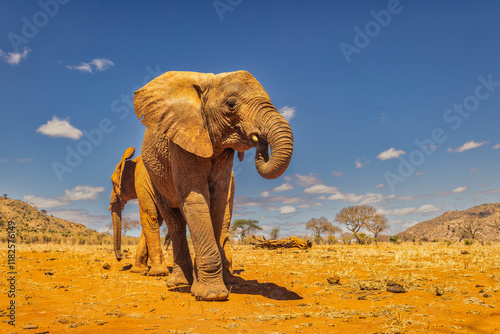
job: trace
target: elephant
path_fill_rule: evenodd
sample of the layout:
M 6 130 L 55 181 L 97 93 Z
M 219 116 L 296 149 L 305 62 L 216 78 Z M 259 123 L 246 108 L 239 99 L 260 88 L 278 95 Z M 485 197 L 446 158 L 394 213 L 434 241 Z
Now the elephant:
M 207 73 L 168 71 L 152 80 L 134 93 L 134 107 L 137 117 L 146 128 L 142 145 L 141 156 L 152 183 L 158 208 L 171 233 L 173 252 L 173 270 L 167 281 L 168 286 L 191 284 L 191 294 L 198 300 L 225 300 L 230 295 L 224 281 L 224 240 L 229 237 L 224 235 L 224 223 L 227 212 L 233 208 L 227 201 L 234 186 L 232 168 L 235 150 L 241 162 L 245 151 L 256 147 L 255 163 L 258 174 L 267 179 L 279 178 L 288 168 L 293 152 L 293 135 L 289 124 L 273 105 L 267 93 L 258 81 L 247 70 L 215 74 Z M 194 265 L 191 259 L 186 238 L 186 225 L 189 229 L 195 254 Z
M 122 224 L 121 213 L 127 201 L 138 198 L 142 230 L 139 244 L 137 248 L 135 262 L 130 271 L 139 273 L 148 272 L 148 276 L 165 276 L 169 274 L 168 269 L 164 263 L 159 239 L 160 235 L 159 230 L 163 221 L 157 208 L 151 182 L 140 156 L 130 161 L 135 152 L 135 148 L 129 147 L 124 153 L 111 178 L 113 187 L 110 203 L 110 210 L 112 214 L 115 254 L 118 261 L 122 260 L 121 253 L 121 230 Z M 234 175 L 231 190 L 228 199 L 224 222 L 223 232 L 224 239 L 220 241 L 224 246 L 224 273 L 228 281 L 232 278 L 232 253 L 229 247 L 228 231 L 231 221 L 232 206 L 234 199 Z M 167 249 L 171 242 L 171 237 L 169 231 L 165 237 L 164 245 Z M 148 256 L 151 262 L 151 269 L 147 267 Z
M 141 155 L 134 159 L 130 160 L 135 152 L 134 148 L 130 147 L 124 153 L 111 178 L 113 187 L 110 203 L 110 209 L 113 223 L 114 241 L 114 249 L 117 260 L 121 261 L 121 230 L 122 226 L 121 213 L 127 201 L 134 199 L 138 199 L 142 229 L 141 235 L 136 254 L 135 262 L 130 271 L 133 272 L 148 272 L 148 276 L 165 276 L 169 274 L 169 270 L 163 261 L 162 250 L 160 246 L 160 236 L 159 229 L 163 221 L 157 209 L 152 190 L 152 185 L 143 163 Z M 148 257 L 151 263 L 151 268 L 147 267 Z

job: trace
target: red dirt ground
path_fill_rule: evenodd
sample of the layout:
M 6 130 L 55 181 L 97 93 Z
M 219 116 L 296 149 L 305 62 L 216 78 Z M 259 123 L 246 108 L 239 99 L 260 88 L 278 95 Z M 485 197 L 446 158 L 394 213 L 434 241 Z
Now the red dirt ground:
M 500 245 L 471 246 L 425 243 L 421 245 L 405 244 L 398 245 L 386 244 L 363 246 L 317 246 L 307 251 L 290 249 L 268 251 L 244 246 L 234 246 L 234 268 L 237 274 L 237 283 L 232 286 L 229 300 L 222 302 L 199 302 L 190 295 L 188 288 L 168 290 L 164 277 L 150 277 L 132 273 L 122 267 L 133 262 L 132 254 L 136 250 L 129 246 L 128 256 L 119 264 L 108 246 L 65 246 L 55 245 L 23 246 L 17 250 L 16 305 L 16 326 L 9 326 L 6 309 L 8 305 L 6 277 L 1 280 L 0 310 L 1 332 L 34 333 L 130 333 L 135 332 L 158 333 L 500 333 Z M 388 292 L 387 287 L 399 283 L 407 291 L 403 293 Z M 7 253 L 1 251 L 2 271 L 7 277 Z M 171 255 L 167 251 L 166 262 L 171 266 Z M 102 267 L 105 263 L 112 265 L 108 271 Z

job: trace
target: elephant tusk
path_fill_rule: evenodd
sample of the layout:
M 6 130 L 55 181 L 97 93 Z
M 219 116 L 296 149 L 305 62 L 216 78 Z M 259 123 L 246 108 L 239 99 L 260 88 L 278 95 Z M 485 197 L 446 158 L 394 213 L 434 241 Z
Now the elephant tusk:
M 244 152 L 239 152 L 238 150 L 238 158 L 240 162 L 243 161 L 244 157 Z
M 257 143 L 258 143 L 258 139 L 257 135 L 253 134 L 252 136 L 252 140 Z

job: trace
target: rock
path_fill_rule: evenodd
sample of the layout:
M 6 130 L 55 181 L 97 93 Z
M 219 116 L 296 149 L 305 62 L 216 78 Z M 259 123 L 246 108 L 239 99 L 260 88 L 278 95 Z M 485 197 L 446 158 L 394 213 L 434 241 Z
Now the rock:
M 387 290 L 388 292 L 397 293 L 406 293 L 406 292 L 405 288 L 401 285 L 397 283 L 392 283 L 390 286 L 388 283 Z
M 104 263 L 102 267 L 103 267 L 103 269 L 109 270 L 111 267 L 111 265 L 107 263 Z
M 329 277 L 328 276 L 327 280 L 329 284 L 341 284 L 339 283 L 340 281 L 340 277 L 336 275 L 333 276 Z
M 22 327 L 24 328 L 22 329 L 38 329 L 38 326 L 36 325 L 27 325 Z

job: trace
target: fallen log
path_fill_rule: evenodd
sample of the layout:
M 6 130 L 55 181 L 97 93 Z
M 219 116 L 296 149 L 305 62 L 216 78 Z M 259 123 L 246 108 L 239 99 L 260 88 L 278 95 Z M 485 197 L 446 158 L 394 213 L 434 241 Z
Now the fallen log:
M 250 244 L 254 245 L 254 248 L 265 248 L 269 249 L 286 248 L 292 248 L 307 249 L 312 247 L 312 242 L 308 240 L 304 241 L 294 236 L 284 239 L 276 240 L 268 240 L 264 237 L 256 237 L 252 235 L 249 241 Z

